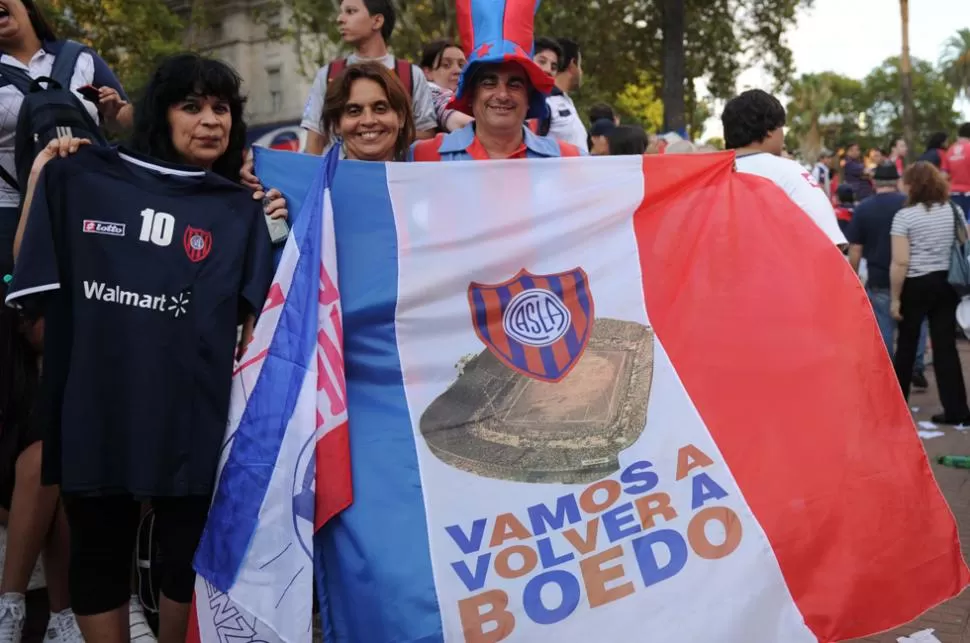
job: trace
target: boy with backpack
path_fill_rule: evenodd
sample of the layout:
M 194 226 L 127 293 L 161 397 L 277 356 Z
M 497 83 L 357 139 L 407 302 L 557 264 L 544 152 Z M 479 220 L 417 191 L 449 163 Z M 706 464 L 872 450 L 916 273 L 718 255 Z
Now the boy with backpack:
M 368 61 L 379 61 L 396 74 L 411 98 L 415 124 L 418 138 L 432 138 L 437 126 L 431 92 L 422 70 L 408 61 L 399 59 L 388 53 L 386 42 L 393 32 L 396 16 L 390 0 L 342 0 L 338 19 L 339 29 L 343 40 L 354 48 L 354 52 L 347 57 L 332 61 L 318 71 L 305 107 L 301 126 L 308 131 L 307 143 L 304 151 L 311 154 L 322 154 L 331 144 L 329 134 L 322 129 L 322 117 L 327 87 L 349 64 Z

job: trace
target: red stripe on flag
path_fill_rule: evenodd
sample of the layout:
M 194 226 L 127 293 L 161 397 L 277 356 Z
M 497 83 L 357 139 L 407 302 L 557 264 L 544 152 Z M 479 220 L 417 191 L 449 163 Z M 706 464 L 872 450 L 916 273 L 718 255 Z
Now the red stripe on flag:
M 315 473 L 315 531 L 321 527 L 331 518 L 351 504 L 353 497 L 348 425 L 346 421 L 322 436 L 315 445 L 316 468 Z
M 644 156 L 645 196 L 634 223 L 640 253 L 644 292 L 652 325 L 752 510 L 767 535 L 791 593 L 808 626 L 823 641 L 845 640 L 891 629 L 961 591 L 970 578 L 961 553 L 955 521 L 933 477 L 874 320 L 865 291 L 843 257 L 820 230 L 779 188 L 764 179 L 732 172 L 732 153 L 682 157 L 676 165 L 659 156 Z
M 285 297 L 282 291 L 280 283 L 273 283 L 264 303 L 263 313 L 277 307 L 282 306 L 285 301 Z

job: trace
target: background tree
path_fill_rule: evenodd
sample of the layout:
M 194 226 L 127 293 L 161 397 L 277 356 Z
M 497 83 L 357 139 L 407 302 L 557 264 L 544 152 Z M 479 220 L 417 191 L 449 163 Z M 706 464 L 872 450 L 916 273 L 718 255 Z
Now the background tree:
M 685 13 L 684 0 L 663 0 L 661 9 L 663 40 L 663 87 L 662 92 L 664 112 L 663 129 L 667 131 L 686 132 L 685 99 L 685 45 L 684 41 L 685 21 Z
M 145 83 L 160 58 L 184 50 L 183 38 L 186 27 L 163 0 L 40 0 L 40 4 L 52 21 L 59 37 L 73 39 L 90 46 L 101 55 L 122 82 L 129 94 L 136 94 Z
M 793 83 L 790 90 L 791 99 L 786 110 L 790 129 L 794 129 L 801 141 L 801 150 L 805 158 L 809 160 L 816 158 L 822 146 L 820 123 L 822 117 L 832 112 L 834 104 L 834 94 L 828 79 L 819 74 L 805 74 Z
M 708 145 L 718 150 L 725 150 L 725 142 L 723 138 L 719 137 L 712 137 L 703 142 L 706 145 Z
M 698 140 L 702 134 L 705 122 L 713 116 L 713 107 L 712 102 L 706 99 L 698 97 L 692 86 L 686 91 L 686 126 L 689 139 Z
M 938 131 L 952 132 L 956 128 L 959 115 L 953 108 L 957 90 L 946 79 L 942 73 L 927 61 L 914 58 L 912 64 L 913 114 L 914 118 L 912 138 L 906 137 L 912 147 L 918 155 L 930 133 Z M 900 77 L 900 59 L 892 56 L 867 75 L 862 84 L 864 89 L 862 99 L 868 106 L 866 111 L 869 124 L 869 132 L 881 148 L 891 144 L 889 140 L 903 132 L 903 114 L 899 99 Z
M 655 89 L 655 84 L 645 72 L 640 72 L 637 83 L 629 83 L 616 97 L 615 107 L 620 113 L 624 121 L 635 121 L 649 131 L 655 131 L 663 125 L 664 107 L 663 103 L 657 95 Z
M 659 97 L 663 84 L 663 0 L 562 0 L 542 3 L 536 18 L 535 34 L 554 37 L 570 36 L 579 41 L 583 52 L 584 85 L 574 98 L 582 115 L 592 103 L 604 101 L 615 105 L 620 94 L 645 71 Z M 735 94 L 735 81 L 742 68 L 754 59 L 748 52 L 757 52 L 757 61 L 775 80 L 779 89 L 791 74 L 792 59 L 782 34 L 794 24 L 797 9 L 811 6 L 814 0 L 682 0 L 684 15 L 684 78 L 672 83 L 683 88 L 687 124 L 706 98 L 694 96 L 694 80 L 705 78 L 712 98 L 727 98 Z M 303 56 L 305 74 L 312 75 L 318 66 L 340 53 L 335 26 L 336 3 L 323 0 L 264 0 L 257 16 L 274 16 L 273 37 L 295 39 Z M 454 0 L 396 0 L 399 11 L 398 25 L 389 45 L 396 55 L 415 60 L 422 45 L 440 36 L 455 37 Z
M 900 61 L 900 84 L 902 103 L 902 125 L 904 138 L 908 141 L 913 141 L 915 136 L 914 111 L 913 84 L 909 45 L 909 0 L 899 0 L 901 16 L 902 38 L 902 49 Z M 915 149 L 911 149 L 908 154 L 911 160 L 915 155 Z
M 966 99 L 970 100 L 970 27 L 959 30 L 944 43 L 943 52 L 940 63 L 944 76 Z
M 790 100 L 787 106 L 788 126 L 799 145 L 791 150 L 799 149 L 806 160 L 814 161 L 822 147 L 834 148 L 845 145 L 849 140 L 859 140 L 864 133 L 859 128 L 859 115 L 866 112 L 870 105 L 864 101 L 863 82 L 832 72 L 824 72 L 817 74 L 804 74 L 791 83 L 788 92 Z

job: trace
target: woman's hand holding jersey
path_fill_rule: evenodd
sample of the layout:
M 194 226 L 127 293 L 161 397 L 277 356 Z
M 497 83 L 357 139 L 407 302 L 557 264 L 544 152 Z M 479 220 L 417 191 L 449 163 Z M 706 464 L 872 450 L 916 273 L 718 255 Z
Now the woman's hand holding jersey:
M 18 258 L 23 235 L 26 227 L 37 182 L 44 167 L 51 160 L 59 157 L 63 158 L 75 153 L 83 146 L 91 144 L 90 140 L 82 138 L 68 137 L 62 137 L 53 140 L 38 154 L 32 166 L 27 185 L 20 219 L 14 240 L 13 249 L 14 260 Z

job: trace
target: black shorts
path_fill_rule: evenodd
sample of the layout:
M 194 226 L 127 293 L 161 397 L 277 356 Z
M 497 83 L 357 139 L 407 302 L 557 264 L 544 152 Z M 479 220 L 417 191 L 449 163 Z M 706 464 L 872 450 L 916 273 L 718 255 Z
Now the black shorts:
M 64 495 L 64 504 L 70 528 L 71 552 L 69 571 L 69 587 L 72 609 L 77 614 L 83 616 L 105 613 L 127 604 L 131 591 L 131 575 L 134 549 L 141 512 L 141 503 L 127 495 L 95 496 Z M 209 496 L 152 498 L 151 504 L 155 514 L 154 528 L 161 560 L 161 592 L 166 598 L 179 603 L 191 603 L 196 576 L 191 563 L 202 535 L 210 504 Z

